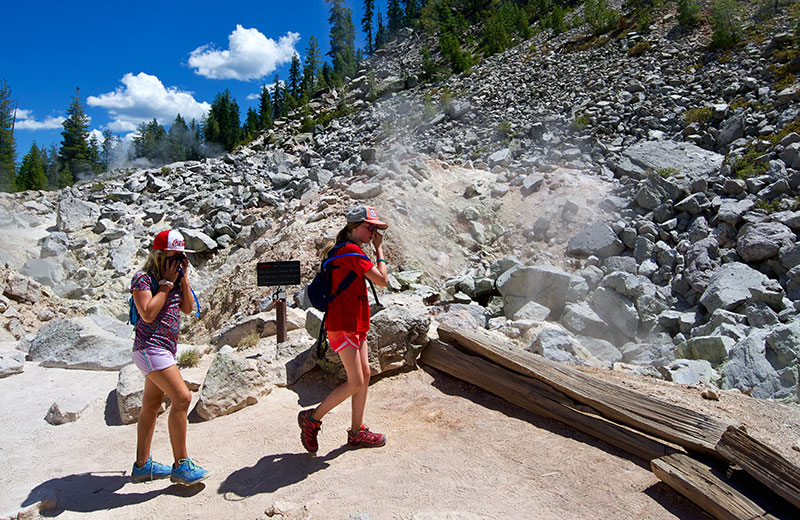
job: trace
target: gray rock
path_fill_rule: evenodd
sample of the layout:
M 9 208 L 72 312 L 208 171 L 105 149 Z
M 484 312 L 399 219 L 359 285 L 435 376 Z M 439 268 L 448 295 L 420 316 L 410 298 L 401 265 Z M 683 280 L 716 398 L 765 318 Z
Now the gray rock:
M 247 406 L 255 404 L 265 395 L 269 394 L 273 388 L 257 362 L 253 362 L 234 352 L 219 351 L 217 354 L 206 375 L 198 402 L 195 409 L 201 418 L 208 420 L 235 412 Z
M 563 309 L 571 280 L 571 275 L 553 266 L 546 265 L 520 267 L 509 270 L 497 279 L 496 285 L 503 298 L 503 311 L 505 316 L 510 318 L 528 302 L 533 301 L 549 308 L 556 315 L 560 315 Z
M 518 311 L 513 316 L 513 320 L 530 320 L 536 322 L 540 322 L 545 321 L 551 312 L 550 309 L 535 302 L 528 302 Z
M 383 185 L 380 183 L 366 183 L 358 181 L 348 186 L 346 191 L 347 195 L 354 199 L 370 199 L 379 195 L 383 190 Z
M 792 245 L 795 241 L 795 234 L 786 226 L 776 222 L 762 222 L 753 224 L 746 224 L 741 230 L 737 239 L 737 252 L 745 262 L 756 262 L 777 256 L 781 248 L 785 245 Z
M 593 310 L 607 323 L 613 326 L 621 333 L 629 338 L 635 337 L 638 329 L 639 318 L 638 313 L 633 302 L 611 289 L 601 287 L 594 292 L 590 297 L 590 303 Z
M 99 218 L 100 212 L 100 207 L 93 203 L 69 196 L 58 201 L 56 226 L 58 230 L 64 232 L 71 233 L 79 231 L 84 228 L 93 227 Z
M 701 336 L 688 339 L 688 349 L 692 359 L 703 359 L 708 361 L 714 366 L 720 365 L 727 359 L 728 353 L 736 342 L 734 339 L 724 336 Z
M 0 378 L 6 377 L 23 372 L 25 360 L 25 353 L 18 350 L 0 350 Z
M 699 300 L 700 304 L 704 306 L 708 312 L 712 313 L 718 309 L 732 310 L 751 298 L 750 288 L 758 288 L 764 286 L 768 279 L 765 275 L 751 268 L 745 264 L 737 262 L 732 262 L 723 265 L 714 272 L 707 287 Z
M 700 383 L 707 383 L 711 384 L 716 378 L 716 374 L 709 362 L 705 360 L 676 359 L 676 360 L 660 369 L 664 379 L 675 383 L 687 385 L 696 385 Z
M 29 358 L 34 361 L 39 361 L 42 366 L 94 370 L 111 370 L 116 371 L 132 362 L 131 347 L 131 340 L 113 335 L 103 330 L 87 317 L 66 319 L 57 319 L 43 326 L 30 345 Z
M 62 397 L 59 397 L 57 401 L 52 404 L 44 418 L 47 423 L 54 425 L 59 425 L 77 421 L 84 412 L 95 399 L 92 397 L 76 393 L 72 393 Z
M 626 149 L 622 154 L 634 164 L 646 171 L 656 171 L 670 169 L 674 169 L 689 177 L 708 177 L 718 172 L 724 159 L 722 155 L 708 151 L 690 143 L 670 141 L 647 141 L 643 140 Z
M 567 254 L 583 255 L 587 256 L 594 255 L 601 257 L 605 257 L 617 255 L 624 250 L 624 246 L 612 228 L 606 223 L 599 222 L 589 226 L 577 234 L 572 237 L 569 241 L 567 249 Z
M 788 377 L 784 379 L 766 358 L 766 332 L 760 332 L 751 335 L 738 343 L 731 349 L 728 360 L 721 370 L 722 379 L 720 388 L 727 389 L 735 388 L 748 393 L 755 397 L 765 399 L 797 398 L 797 383 L 796 378 Z M 787 375 L 792 374 L 790 369 Z
M 589 366 L 598 367 L 602 366 L 602 362 L 594 356 L 584 347 L 580 343 L 572 334 L 560 327 L 550 327 L 542 330 L 531 344 L 525 347 L 526 350 L 533 352 L 553 361 Z

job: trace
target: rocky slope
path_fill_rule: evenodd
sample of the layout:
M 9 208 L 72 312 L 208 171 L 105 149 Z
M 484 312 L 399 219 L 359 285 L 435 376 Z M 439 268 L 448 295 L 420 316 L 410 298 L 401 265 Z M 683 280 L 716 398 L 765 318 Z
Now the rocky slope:
M 327 92 L 311 104 L 318 114 L 346 105 L 350 113 L 301 134 L 299 116 L 226 157 L 153 169 L 119 171 L 56 193 L 5 194 L 1 199 L 6 234 L 2 337 L 27 352 L 41 324 L 57 318 L 100 313 L 125 319 L 130 275 L 142 262 L 153 235 L 166 227 L 180 228 L 197 254 L 192 260 L 203 313 L 185 322 L 186 339 L 202 344 L 238 327 L 254 327 L 253 316 L 268 309 L 269 291 L 255 286 L 256 261 L 300 259 L 306 282 L 315 270 L 317 250 L 341 228 L 344 209 L 360 202 L 375 205 L 392 226 L 386 236 L 394 292 L 406 292 L 404 304 L 441 320 L 495 329 L 526 348 L 554 359 L 592 366 L 631 370 L 675 381 L 735 388 L 763 398 L 798 399 L 800 264 L 798 190 L 800 183 L 799 84 L 777 89 L 769 68 L 798 45 L 789 13 L 776 17 L 767 36 L 724 54 L 707 52 L 708 30 L 680 31 L 672 12 L 661 11 L 647 34 L 622 31 L 606 41 L 588 38 L 581 27 L 555 37 L 546 32 L 475 65 L 469 72 L 431 84 L 419 84 L 420 48 L 426 36 L 406 30 L 343 90 Z M 301 288 L 289 288 L 293 305 L 305 309 Z

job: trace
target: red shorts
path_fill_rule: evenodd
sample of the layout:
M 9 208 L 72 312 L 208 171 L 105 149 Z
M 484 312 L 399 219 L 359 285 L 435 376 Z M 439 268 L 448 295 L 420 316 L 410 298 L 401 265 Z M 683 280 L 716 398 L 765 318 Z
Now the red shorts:
M 333 351 L 337 353 L 346 347 L 350 346 L 358 350 L 366 340 L 367 332 L 327 331 L 328 341 Z

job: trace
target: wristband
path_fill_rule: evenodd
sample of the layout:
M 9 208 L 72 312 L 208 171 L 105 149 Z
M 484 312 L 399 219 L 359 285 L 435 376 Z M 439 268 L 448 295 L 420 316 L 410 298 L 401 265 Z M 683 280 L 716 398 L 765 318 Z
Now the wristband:
M 382 258 L 379 258 L 378 257 L 377 262 L 381 262 L 386 263 L 388 262 L 386 260 Z
M 167 286 L 171 289 L 174 285 L 174 283 L 168 280 L 163 279 L 159 281 L 159 286 Z

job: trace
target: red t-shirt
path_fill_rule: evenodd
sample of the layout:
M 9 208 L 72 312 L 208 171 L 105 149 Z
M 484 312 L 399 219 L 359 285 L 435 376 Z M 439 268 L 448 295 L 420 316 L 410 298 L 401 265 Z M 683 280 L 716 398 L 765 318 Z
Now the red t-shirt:
M 332 274 L 331 294 L 335 293 L 340 283 L 351 269 L 357 276 L 350 286 L 337 296 L 328 307 L 327 331 L 367 332 L 370 327 L 370 312 L 366 281 L 364 274 L 374 266 L 369 259 L 353 256 L 345 256 L 331 261 L 334 268 Z M 353 243 L 347 243 L 336 251 L 333 257 L 350 253 L 364 254 L 363 250 L 357 245 Z

